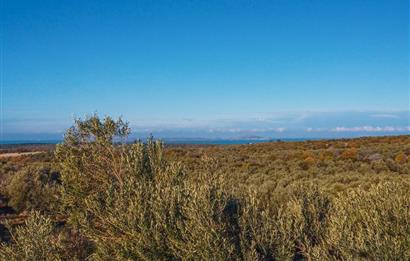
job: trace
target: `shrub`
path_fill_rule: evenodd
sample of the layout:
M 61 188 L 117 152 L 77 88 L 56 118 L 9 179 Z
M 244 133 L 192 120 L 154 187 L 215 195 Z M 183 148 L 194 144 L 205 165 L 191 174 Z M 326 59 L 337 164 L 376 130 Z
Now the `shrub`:
M 189 178 L 178 164 L 169 164 L 163 159 L 162 142 L 151 139 L 145 144 L 140 142 L 130 145 L 113 143 L 115 133 L 124 139 L 128 133 L 126 123 L 115 122 L 108 118 L 101 122 L 96 116 L 83 121 L 77 121 L 76 126 L 65 136 L 65 142 L 58 147 L 56 154 L 62 165 L 63 197 L 71 223 L 76 225 L 94 245 L 95 249 L 93 256 L 97 259 L 167 259 L 171 258 L 184 259 L 225 259 L 235 257 L 235 242 L 231 240 L 230 233 L 235 223 L 231 218 L 235 215 L 230 208 L 235 199 L 225 193 L 220 182 L 221 176 L 213 176 L 210 172 Z
M 352 160 L 357 160 L 358 154 L 358 150 L 355 148 L 351 148 L 344 150 L 340 157 L 345 160 L 351 159 Z
M 322 150 L 324 151 L 320 152 L 319 156 L 319 160 L 322 161 L 329 161 L 333 159 L 333 154 L 332 152 L 327 150 Z
M 55 211 L 58 207 L 58 193 L 60 180 L 59 179 L 59 173 L 49 164 L 38 163 L 40 164 L 32 164 L 25 167 L 9 177 L 7 184 L 4 189 L 3 193 L 9 198 L 9 205 L 16 209 L 17 211 L 30 210 L 36 210 L 44 212 L 50 212 Z
M 55 155 L 60 164 L 61 169 L 62 191 L 62 200 L 65 211 L 69 217 L 69 221 L 74 224 L 82 217 L 86 210 L 85 203 L 91 198 L 106 191 L 113 183 L 122 185 L 124 181 L 124 177 L 129 174 L 129 171 L 135 169 L 149 169 L 149 164 L 156 159 L 151 159 L 147 153 L 142 154 L 137 152 L 147 149 L 140 143 L 131 146 L 130 150 L 125 143 L 125 139 L 129 132 L 128 125 L 121 120 L 115 121 L 108 117 L 103 120 L 101 120 L 95 115 L 83 120 L 76 120 L 74 126 L 68 130 L 62 144 L 57 145 Z M 143 172 L 141 175 L 147 175 L 152 174 Z M 142 155 L 144 157 L 140 159 L 135 158 Z M 114 142 L 120 142 L 115 145 Z
M 254 192 L 249 194 L 240 213 L 240 238 L 242 252 L 241 253 L 243 260 L 291 260 L 295 258 L 297 254 L 297 247 L 303 233 L 304 223 L 303 215 L 301 205 L 297 202 L 293 200 L 283 205 L 276 205 L 271 202 L 261 200 L 258 195 Z
M 406 163 L 407 159 L 407 157 L 404 153 L 401 153 L 397 154 L 395 158 L 395 162 L 399 164 L 402 164 Z
M 42 215 L 38 212 L 32 212 L 23 225 L 14 229 L 9 227 L 12 237 L 12 244 L 1 243 L 0 248 L 0 260 L 18 261 L 25 260 L 35 261 L 40 260 L 61 260 L 59 253 L 61 249 L 58 238 L 55 237 L 53 233 L 53 225 L 52 220 Z
M 330 221 L 329 231 L 326 237 L 326 243 L 324 247 L 333 258 L 345 260 L 355 260 L 359 259 L 368 260 L 395 260 L 399 259 L 406 260 L 410 259 L 410 200 L 410 188 L 409 184 L 405 183 L 388 182 L 373 186 L 367 191 L 359 187 L 357 189 L 348 191 L 339 196 L 334 202 L 334 206 Z
M 310 156 L 304 159 L 304 160 L 300 162 L 300 167 L 304 170 L 306 170 L 310 168 L 316 164 L 316 162 L 314 158 Z

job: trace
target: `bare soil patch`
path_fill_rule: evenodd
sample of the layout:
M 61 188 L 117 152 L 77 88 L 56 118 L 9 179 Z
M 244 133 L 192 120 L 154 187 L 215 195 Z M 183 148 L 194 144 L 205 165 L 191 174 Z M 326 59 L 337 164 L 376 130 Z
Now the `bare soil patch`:
M 32 152 L 20 152 L 6 153 L 2 153 L 0 154 L 0 158 L 17 157 L 21 156 L 32 155 L 42 153 L 44 153 L 44 151 L 36 151 Z

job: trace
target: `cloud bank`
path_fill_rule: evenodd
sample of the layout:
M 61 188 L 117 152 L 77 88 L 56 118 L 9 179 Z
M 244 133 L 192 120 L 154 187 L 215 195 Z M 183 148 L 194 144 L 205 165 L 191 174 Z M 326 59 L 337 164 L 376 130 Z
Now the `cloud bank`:
M 200 119 L 196 118 L 183 117 L 175 119 L 163 119 L 159 118 L 153 119 L 134 118 L 130 116 L 124 115 L 123 119 L 128 119 L 135 137 L 145 137 L 150 134 L 158 137 L 171 138 L 175 137 L 182 138 L 237 138 L 250 137 L 273 138 L 329 138 L 380 135 L 410 134 L 410 111 L 381 111 L 325 112 L 305 112 L 285 112 L 263 113 L 251 115 L 222 115 Z M 22 135 L 26 137 L 35 136 L 46 136 L 61 137 L 64 130 L 72 124 L 69 120 L 35 119 L 20 120 L 4 119 L 2 139 L 15 138 Z

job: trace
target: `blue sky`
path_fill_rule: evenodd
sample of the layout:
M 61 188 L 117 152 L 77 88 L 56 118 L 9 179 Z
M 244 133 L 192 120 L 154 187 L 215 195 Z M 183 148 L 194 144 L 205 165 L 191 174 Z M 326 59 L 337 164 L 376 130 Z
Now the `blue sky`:
M 407 0 L 331 1 L 282 0 L 270 1 L 233 0 L 229 1 L 105 1 L 53 0 L 35 1 L 3 0 L 1 8 L 1 39 L 2 55 L 1 74 L 2 96 L 1 131 L 2 139 L 61 137 L 61 133 L 72 123 L 73 117 L 97 112 L 102 115 L 123 116 L 141 136 L 151 132 L 160 136 L 237 137 L 252 135 L 271 136 L 342 136 L 396 134 L 409 133 L 409 4 Z

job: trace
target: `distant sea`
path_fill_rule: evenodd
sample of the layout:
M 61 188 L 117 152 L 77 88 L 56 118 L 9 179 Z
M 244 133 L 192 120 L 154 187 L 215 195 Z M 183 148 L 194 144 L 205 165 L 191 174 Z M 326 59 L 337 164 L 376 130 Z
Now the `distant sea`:
M 295 138 L 273 139 L 181 139 L 168 139 L 164 138 L 166 139 L 162 139 L 166 144 L 179 145 L 220 145 L 251 144 L 265 142 L 288 141 L 296 141 L 315 140 L 308 138 Z M 56 144 L 62 142 L 62 140 L 3 140 L 5 141 L 0 141 L 0 145 L 8 145 L 37 144 Z
M 62 142 L 62 140 L 0 140 L 0 145 L 13 145 L 34 144 L 56 144 Z
M 308 139 L 301 138 L 295 139 L 297 138 L 294 138 L 290 139 L 179 139 L 175 140 L 171 139 L 167 140 L 168 139 L 164 139 L 165 144 L 176 144 L 201 145 L 233 145 L 261 143 L 266 142 L 287 141 L 299 141 L 310 140 Z

